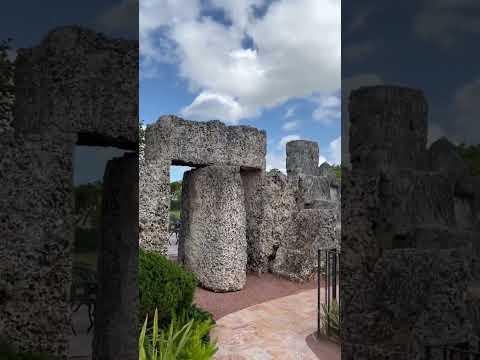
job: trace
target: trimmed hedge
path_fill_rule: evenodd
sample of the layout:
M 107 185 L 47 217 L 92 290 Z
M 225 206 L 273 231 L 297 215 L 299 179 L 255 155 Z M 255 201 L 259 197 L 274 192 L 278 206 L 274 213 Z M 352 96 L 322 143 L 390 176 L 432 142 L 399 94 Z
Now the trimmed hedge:
M 153 318 L 155 309 L 158 309 L 159 321 L 161 328 L 170 321 L 172 313 L 179 313 L 189 310 L 193 301 L 193 297 L 197 282 L 194 274 L 187 271 L 179 265 L 163 256 L 157 253 L 141 250 L 139 252 L 139 286 L 140 300 L 139 319 L 144 319 L 148 313 L 149 318 Z

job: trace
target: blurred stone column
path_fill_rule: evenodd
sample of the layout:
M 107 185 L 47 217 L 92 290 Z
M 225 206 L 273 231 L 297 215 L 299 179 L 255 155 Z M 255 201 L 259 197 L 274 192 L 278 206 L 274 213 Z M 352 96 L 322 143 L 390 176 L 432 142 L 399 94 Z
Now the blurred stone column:
M 93 360 L 112 360 L 117 359 L 134 360 L 138 359 L 138 321 L 137 317 L 138 299 L 138 170 L 138 158 L 136 154 L 127 154 L 122 157 L 111 160 L 107 164 L 104 179 L 101 238 L 98 251 L 98 289 L 95 313 L 95 321 L 93 347 Z

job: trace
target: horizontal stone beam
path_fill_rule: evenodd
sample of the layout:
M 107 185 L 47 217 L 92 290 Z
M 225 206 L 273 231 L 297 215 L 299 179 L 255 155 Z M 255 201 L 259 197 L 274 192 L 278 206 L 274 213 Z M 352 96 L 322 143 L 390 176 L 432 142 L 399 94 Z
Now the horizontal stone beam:
M 146 160 L 171 160 L 172 165 L 182 165 L 196 167 L 212 165 L 219 165 L 238 166 L 249 169 L 265 169 L 266 155 L 266 132 L 249 126 L 227 126 L 219 121 L 199 122 L 185 120 L 175 116 L 163 116 L 154 124 L 147 126 L 146 135 L 145 156 Z

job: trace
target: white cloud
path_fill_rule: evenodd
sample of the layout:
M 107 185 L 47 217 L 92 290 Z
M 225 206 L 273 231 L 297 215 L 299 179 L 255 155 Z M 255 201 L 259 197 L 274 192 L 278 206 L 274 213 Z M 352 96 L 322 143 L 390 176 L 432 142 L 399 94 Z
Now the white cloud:
M 312 115 L 313 119 L 319 122 L 324 125 L 329 125 L 339 120 L 341 115 L 340 102 L 340 98 L 336 96 L 332 95 L 324 95 L 314 99 L 314 101 L 318 103 L 318 107 L 313 111 Z
M 325 162 L 327 162 L 327 160 L 324 156 L 320 155 L 319 158 L 319 166 L 323 164 Z
M 300 135 L 296 134 L 291 134 L 281 138 L 277 145 L 277 150 L 284 151 L 288 142 L 301 139 Z
M 127 33 L 134 36 L 135 38 L 138 36 L 139 22 L 138 12 L 139 6 L 139 0 L 122 0 L 101 14 L 96 20 L 96 25 L 101 31 L 110 32 L 118 32 Z
M 477 115 L 480 113 L 480 79 L 477 79 L 466 84 L 457 90 L 454 97 L 452 116 L 452 123 L 454 127 L 455 140 L 469 144 L 476 144 L 480 143 L 480 123 Z
M 415 17 L 413 30 L 415 34 L 422 39 L 427 40 L 442 46 L 447 47 L 456 44 L 456 40 L 460 39 L 466 34 L 476 34 L 480 33 L 480 19 L 476 16 L 471 15 L 476 14 L 480 11 L 480 3 L 476 0 L 424 0 L 421 9 Z
M 329 163 L 338 165 L 341 164 L 342 155 L 341 142 L 341 137 L 338 137 L 329 143 Z
M 284 116 L 285 118 L 289 118 L 293 116 L 295 112 L 296 108 L 295 106 L 292 106 L 288 108 L 287 109 Z
M 286 174 L 286 154 L 284 153 L 278 153 L 269 151 L 267 152 L 266 163 L 266 170 L 268 171 L 272 169 L 277 169 Z
M 295 120 L 293 121 L 289 121 L 285 122 L 282 126 L 282 129 L 286 131 L 290 131 L 296 129 L 298 127 L 299 123 L 299 121 Z
M 279 0 L 271 3 L 263 17 L 257 19 L 253 15 L 253 6 L 261 6 L 265 2 L 260 0 L 238 0 L 230 1 L 210 0 L 209 6 L 221 7 L 233 25 L 229 27 L 210 18 L 200 17 L 201 4 L 199 0 L 142 0 L 140 8 L 140 25 L 141 57 L 158 64 L 166 57 L 175 60 L 179 67 L 179 75 L 187 80 L 192 91 L 203 91 L 233 98 L 243 108 L 254 109 L 243 114 L 259 114 L 262 109 L 276 106 L 292 98 L 306 97 L 317 91 L 332 92 L 340 87 L 341 28 L 340 23 L 341 9 L 339 0 Z M 255 49 L 243 49 L 242 44 L 246 34 L 255 44 Z M 165 56 L 168 51 L 174 51 L 173 55 Z
M 201 92 L 190 105 L 182 109 L 181 112 L 182 116 L 192 119 L 202 121 L 216 119 L 224 121 L 228 123 L 235 123 L 240 119 L 253 114 L 231 97 L 230 96 L 206 92 Z

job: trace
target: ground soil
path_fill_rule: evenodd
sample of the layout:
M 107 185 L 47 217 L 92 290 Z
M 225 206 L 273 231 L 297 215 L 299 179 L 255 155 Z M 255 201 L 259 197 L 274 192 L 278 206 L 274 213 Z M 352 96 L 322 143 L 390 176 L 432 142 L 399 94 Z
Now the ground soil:
M 246 285 L 242 290 L 236 292 L 224 293 L 217 293 L 205 290 L 201 288 L 197 288 L 195 295 L 194 302 L 200 307 L 211 312 L 216 320 L 230 313 L 264 302 L 285 296 L 292 295 L 305 290 L 313 289 L 317 287 L 316 277 L 312 277 L 312 279 L 303 283 L 293 282 L 269 273 L 259 275 L 255 274 L 248 274 Z
M 312 352 L 316 355 L 318 359 L 339 360 L 341 359 L 341 352 L 339 344 L 331 340 L 324 337 L 317 338 L 316 333 L 310 335 L 306 338 L 306 342 Z

